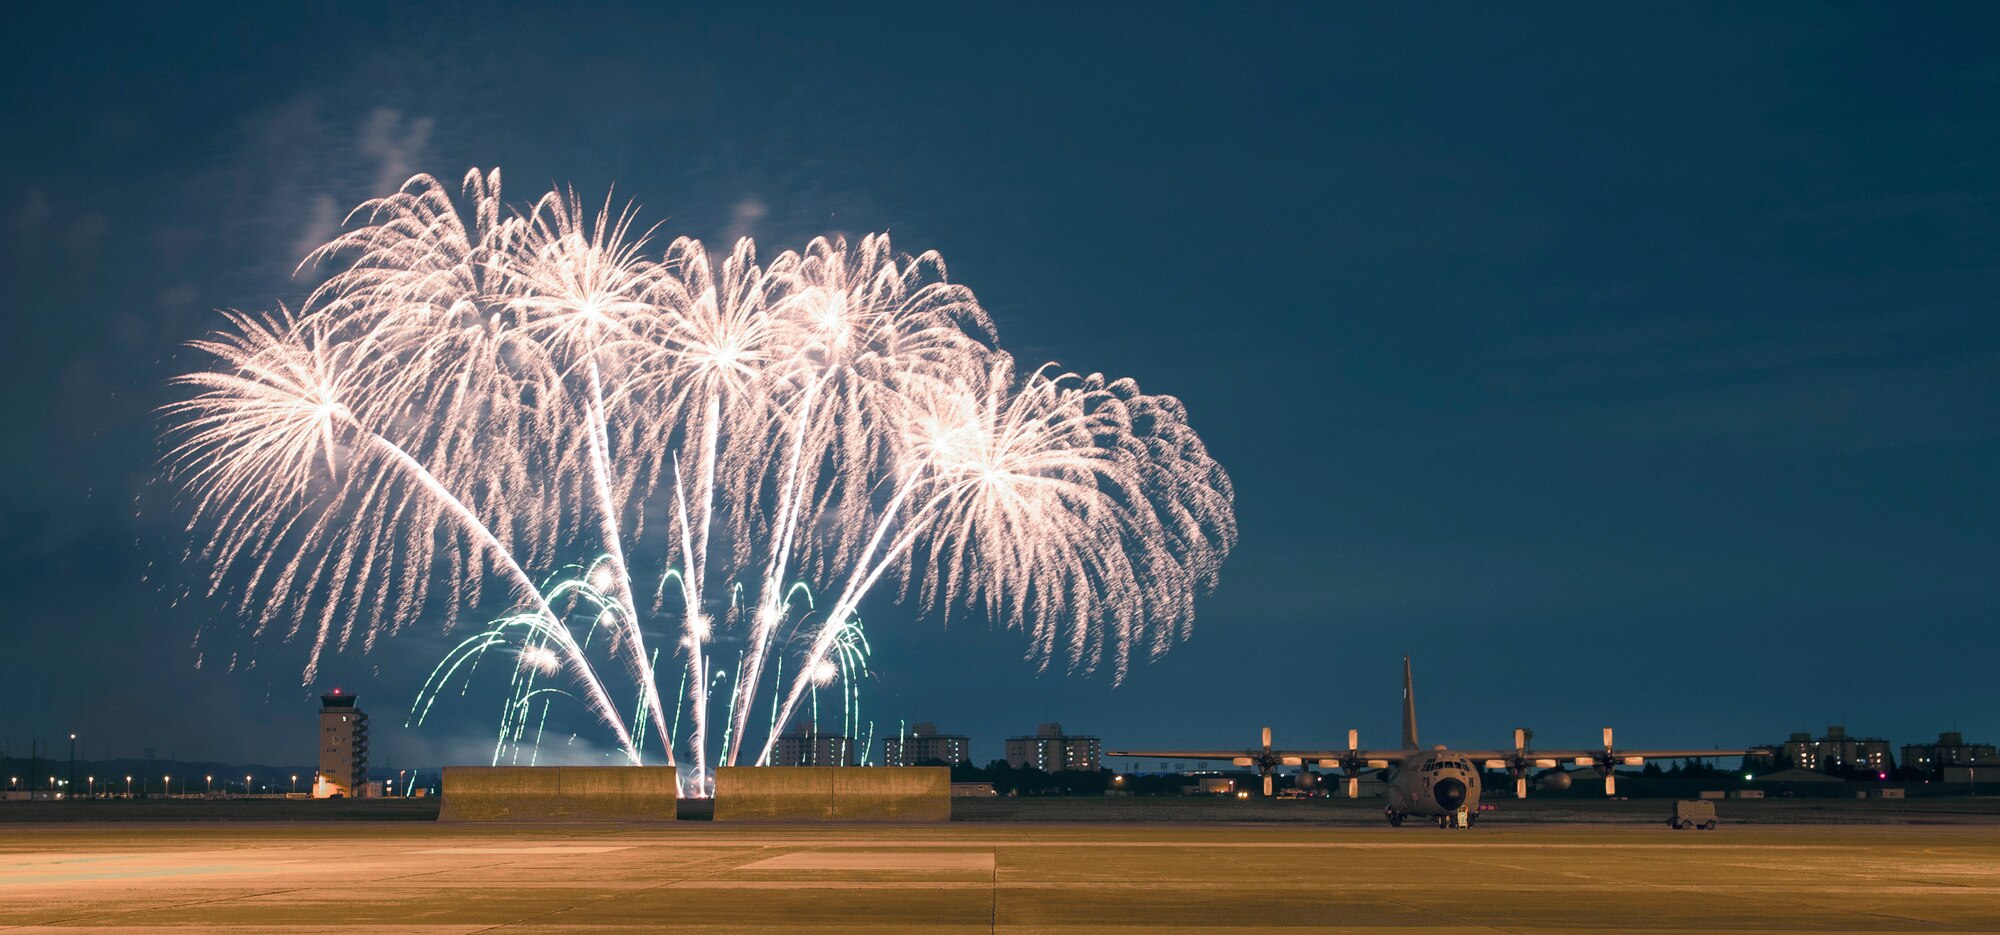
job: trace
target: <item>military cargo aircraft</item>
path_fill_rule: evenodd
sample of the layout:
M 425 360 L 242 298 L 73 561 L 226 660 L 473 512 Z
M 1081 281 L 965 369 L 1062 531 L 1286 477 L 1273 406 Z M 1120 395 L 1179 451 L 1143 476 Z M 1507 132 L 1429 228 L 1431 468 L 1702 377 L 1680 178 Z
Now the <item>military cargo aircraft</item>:
M 1386 818 L 1395 827 L 1411 816 L 1433 819 L 1440 827 L 1475 823 L 1481 794 L 1481 768 L 1506 771 L 1514 781 L 1516 798 L 1526 798 L 1530 774 L 1535 769 L 1551 770 L 1544 784 L 1552 788 L 1567 788 L 1569 776 L 1559 770 L 1565 763 L 1598 768 L 1604 775 L 1606 796 L 1616 794 L 1616 766 L 1642 765 L 1645 760 L 1743 756 L 1748 750 L 1615 750 L 1612 728 L 1604 727 L 1602 749 L 1529 749 L 1527 729 L 1515 729 L 1513 749 L 1452 750 L 1440 745 L 1425 749 L 1419 746 L 1410 660 L 1404 656 L 1402 747 L 1390 750 L 1360 750 L 1357 731 L 1349 730 L 1346 750 L 1273 750 L 1269 727 L 1263 729 L 1261 747 L 1247 750 L 1111 751 L 1106 755 L 1155 759 L 1228 760 L 1238 766 L 1256 767 L 1262 775 L 1265 796 L 1273 793 L 1273 771 L 1280 766 L 1302 767 L 1301 778 L 1308 787 L 1316 781 L 1311 766 L 1343 772 L 1349 798 L 1357 797 L 1361 773 L 1366 769 L 1388 770 Z

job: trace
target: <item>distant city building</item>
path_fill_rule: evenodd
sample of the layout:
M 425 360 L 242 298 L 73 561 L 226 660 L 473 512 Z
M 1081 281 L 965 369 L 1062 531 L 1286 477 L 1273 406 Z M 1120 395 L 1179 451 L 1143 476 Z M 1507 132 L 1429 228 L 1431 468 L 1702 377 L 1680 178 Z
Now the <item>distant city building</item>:
M 1975 759 L 1959 765 L 1947 766 L 1941 770 L 1941 779 L 1947 783 L 1970 783 L 1989 784 L 2000 783 L 2000 755 L 1990 755 Z
M 970 763 L 969 739 L 962 735 L 940 735 L 934 723 L 925 722 L 913 725 L 908 734 L 886 737 L 883 742 L 883 763 L 892 767 L 913 765 L 934 761 L 954 765 Z
M 1843 725 L 1828 726 L 1826 735 L 1817 739 L 1805 732 L 1793 733 L 1786 742 L 1778 746 L 1777 759 L 1788 767 L 1828 773 L 1865 770 L 1886 771 L 1895 766 L 1890 743 L 1885 739 L 1848 737 Z M 1772 765 L 1769 757 L 1754 759 L 1767 766 Z
M 1901 765 L 1935 774 L 1949 767 L 1967 766 L 1980 759 L 1994 757 L 1998 751 L 1994 744 L 1966 743 L 1960 731 L 1940 732 L 1937 742 L 1928 744 L 1909 744 L 1902 747 Z
M 368 792 L 368 717 L 356 707 L 356 696 L 336 690 L 321 697 L 319 766 L 312 793 L 315 798 L 366 796 Z
M 813 727 L 799 726 L 779 737 L 774 749 L 771 766 L 854 766 L 854 743 L 852 738 L 842 735 L 820 733 Z
M 1005 745 L 1005 759 L 1014 768 L 1033 767 L 1047 772 L 1070 771 L 1097 771 L 1101 765 L 1101 744 L 1097 737 L 1065 735 L 1059 723 L 1045 723 L 1038 726 L 1035 736 L 1009 738 Z

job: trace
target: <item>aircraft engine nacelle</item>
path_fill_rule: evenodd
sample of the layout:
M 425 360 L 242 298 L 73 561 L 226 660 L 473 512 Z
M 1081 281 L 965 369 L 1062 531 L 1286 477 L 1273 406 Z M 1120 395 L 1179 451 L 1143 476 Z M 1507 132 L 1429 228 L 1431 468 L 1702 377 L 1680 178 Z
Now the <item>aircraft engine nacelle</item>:
M 1255 765 L 1255 759 L 1251 757 L 1236 757 L 1231 760 L 1233 766 L 1245 767 Z
M 1572 782 L 1569 774 L 1560 770 L 1551 770 L 1540 777 L 1537 781 L 1538 786 L 1544 789 L 1552 791 L 1563 791 L 1571 788 Z

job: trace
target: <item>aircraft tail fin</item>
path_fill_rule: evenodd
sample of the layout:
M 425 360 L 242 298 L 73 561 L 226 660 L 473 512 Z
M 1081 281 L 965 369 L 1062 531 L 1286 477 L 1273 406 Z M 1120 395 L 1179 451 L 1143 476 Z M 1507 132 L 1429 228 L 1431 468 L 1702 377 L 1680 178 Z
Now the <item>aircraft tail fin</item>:
M 1403 715 L 1402 732 L 1402 745 L 1404 749 L 1411 750 L 1419 749 L 1412 677 L 1409 657 L 1405 654 L 1404 663 Z

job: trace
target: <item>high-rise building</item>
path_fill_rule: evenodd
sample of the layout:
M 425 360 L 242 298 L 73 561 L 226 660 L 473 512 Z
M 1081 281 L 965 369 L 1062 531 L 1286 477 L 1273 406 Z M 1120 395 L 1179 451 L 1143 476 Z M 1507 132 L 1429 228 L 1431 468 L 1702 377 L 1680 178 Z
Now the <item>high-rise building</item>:
M 1097 771 L 1101 765 L 1101 746 L 1098 737 L 1066 735 L 1059 723 L 1039 724 L 1035 735 L 1009 738 L 1005 745 L 1005 755 L 1008 763 L 1016 768 L 1033 767 L 1047 772 L 1070 771 Z
M 1826 735 L 1817 739 L 1805 732 L 1794 733 L 1779 748 L 1779 757 L 1791 767 L 1836 774 L 1851 771 L 1872 771 L 1885 772 L 1895 766 L 1889 741 L 1878 738 L 1850 738 L 1842 725 L 1828 726 Z
M 940 735 L 934 723 L 925 722 L 913 725 L 907 734 L 885 737 L 883 743 L 883 761 L 885 765 L 894 767 L 920 764 L 932 761 L 939 761 L 953 765 L 970 763 L 969 739 L 961 735 Z
M 1968 765 L 1979 759 L 1996 756 L 1996 748 L 1994 744 L 1966 743 L 1960 731 L 1940 732 L 1937 742 L 1929 744 L 1909 744 L 1902 747 L 1902 766 L 1937 774 L 1945 768 Z
M 770 765 L 777 766 L 854 766 L 854 743 L 852 738 L 842 735 L 824 734 L 809 726 L 799 726 L 778 737 Z
M 312 793 L 315 798 L 339 796 L 352 798 L 368 794 L 368 717 L 356 707 L 356 696 L 336 690 L 321 697 L 319 744 L 319 766 Z

